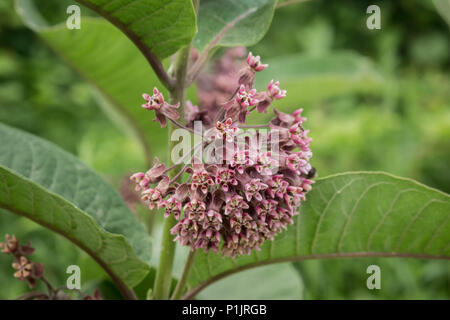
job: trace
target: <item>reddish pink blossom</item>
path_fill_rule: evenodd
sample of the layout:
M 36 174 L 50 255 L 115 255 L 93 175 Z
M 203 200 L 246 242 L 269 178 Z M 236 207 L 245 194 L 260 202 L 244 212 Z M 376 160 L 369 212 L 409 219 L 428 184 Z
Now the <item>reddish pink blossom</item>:
M 253 198 L 254 198 L 258 201 L 262 201 L 262 196 L 260 192 L 268 188 L 267 184 L 262 183 L 260 179 L 252 179 L 247 183 L 245 184 L 244 189 L 245 195 L 248 201 L 249 201 Z
M 32 269 L 32 265 L 25 256 L 21 256 L 20 259 L 12 264 L 13 268 L 17 270 L 18 271 L 14 273 L 14 277 L 18 278 L 19 280 L 23 281 L 31 275 Z
M 175 105 L 171 105 L 166 102 L 165 101 L 162 93 L 155 87 L 153 90 L 153 95 L 151 96 L 145 93 L 143 95 L 144 100 L 147 102 L 141 106 L 148 110 L 154 110 L 157 117 L 153 120 L 161 123 L 161 127 L 165 127 L 166 123 L 166 117 L 173 120 L 177 120 L 180 116 L 176 110 L 181 105 L 178 103 Z
M 294 217 L 311 188 L 315 171 L 310 162 L 312 155 L 310 147 L 311 139 L 303 126 L 306 118 L 302 116 L 303 109 L 288 113 L 273 109 L 275 116 L 270 120 L 267 145 L 277 142 L 279 149 L 265 152 L 250 142 L 258 140 L 262 133 L 258 132 L 251 133 L 248 140 L 235 139 L 241 124 L 245 125 L 247 115 L 255 109 L 259 112 L 266 112 L 274 100 L 286 97 L 286 90 L 280 89 L 279 82 L 271 81 L 267 87 L 267 91 L 258 92 L 252 87 L 256 72 L 264 70 L 268 65 L 261 64 L 259 56 L 248 55 L 247 66 L 238 72 L 233 60 L 240 55 L 228 54 L 215 65 L 216 76 L 210 74 L 199 82 L 199 107 L 188 102 L 184 112 L 188 127 L 192 127 L 193 121 L 200 120 L 205 127 L 204 133 L 216 138 L 204 139 L 204 147 L 214 146 L 226 140 L 226 144 L 215 151 L 215 155 L 224 155 L 226 160 L 213 164 L 200 164 L 195 160 L 183 167 L 178 180 L 185 179 L 181 184 L 168 178 L 167 172 L 178 165 L 167 168 L 156 161 L 155 165 L 145 173 L 140 172 L 131 176 L 143 200 L 149 204 L 149 208 L 164 207 L 166 217 L 173 215 L 179 222 L 170 230 L 176 241 L 191 248 L 217 252 L 233 257 L 250 253 L 254 250 L 259 250 L 265 241 L 270 241 L 294 222 Z M 166 103 L 161 93 L 155 89 L 153 96 L 144 96 L 147 102 L 144 107 L 155 111 L 162 124 L 166 117 L 175 120 L 174 108 Z
M 249 52 L 248 56 L 246 61 L 250 68 L 257 72 L 262 71 L 268 67 L 268 64 L 262 64 L 260 60 L 260 56 L 253 56 L 252 52 Z
M 287 92 L 286 90 L 281 90 L 279 87 L 279 81 L 274 82 L 272 79 L 268 85 L 268 91 L 271 97 L 275 99 L 281 99 L 285 97 Z
M 205 195 L 208 191 L 209 187 L 214 185 L 214 181 L 208 172 L 204 167 L 203 165 L 199 164 L 195 165 L 194 163 L 192 171 L 192 181 L 191 188 L 192 190 L 196 190 L 199 188 Z
M 231 118 L 229 118 L 223 122 L 217 121 L 215 128 L 216 130 L 216 138 L 221 139 L 225 138 L 227 142 L 233 142 L 234 136 L 238 133 L 239 129 L 236 124 L 235 124 Z
M 248 107 L 256 105 L 259 102 L 256 98 L 256 89 L 254 89 L 246 90 L 245 86 L 241 85 L 237 93 L 236 97 L 236 101 L 241 107 L 246 109 Z
M 170 215 L 173 215 L 176 220 L 179 220 L 181 212 L 182 203 L 173 195 L 167 200 L 162 201 L 161 207 L 165 208 L 165 212 L 164 215 L 167 219 Z
M 5 235 L 5 239 L 6 241 L 4 243 L 0 243 L 0 248 L 2 248 L 1 252 L 5 253 L 10 254 L 14 253 L 18 248 L 19 247 L 19 243 L 15 235 L 9 236 L 11 235 L 7 234 Z
M 243 197 L 242 197 L 238 195 L 233 195 L 235 196 L 230 197 L 226 202 L 225 210 L 224 211 L 225 215 L 234 216 L 238 216 L 239 218 L 242 214 L 243 210 L 245 210 L 249 208 L 249 207 L 248 203 L 244 201 Z

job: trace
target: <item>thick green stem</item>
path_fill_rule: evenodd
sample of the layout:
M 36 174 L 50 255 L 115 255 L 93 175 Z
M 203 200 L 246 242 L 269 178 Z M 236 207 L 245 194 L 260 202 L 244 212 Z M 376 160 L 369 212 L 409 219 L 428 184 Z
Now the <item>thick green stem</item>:
M 176 223 L 176 221 L 172 215 L 165 220 L 163 228 L 162 243 L 158 269 L 155 282 L 153 299 L 169 299 L 170 287 L 172 279 L 172 272 L 176 246 L 175 242 L 173 240 L 173 235 L 169 232 Z M 191 47 L 189 46 L 182 49 L 178 52 L 174 67 L 176 79 L 176 83 L 174 87 L 170 92 L 170 104 L 180 103 L 179 113 L 182 114 L 186 101 L 185 97 L 186 83 L 186 76 Z M 172 164 L 170 157 L 172 148 L 177 141 L 171 141 L 171 136 L 175 126 L 173 123 L 169 122 L 169 139 L 170 143 L 169 148 L 169 162 Z M 171 177 L 175 176 L 177 172 L 171 172 Z
M 196 251 L 190 251 L 186 261 L 185 264 L 182 275 L 178 282 L 173 294 L 171 298 L 172 300 L 176 300 L 180 299 L 182 295 L 191 271 L 192 267 L 194 263 Z
M 161 250 L 159 260 L 159 264 L 156 276 L 153 298 L 159 300 L 164 299 L 168 299 L 170 292 L 170 286 L 172 278 L 172 271 L 174 259 L 176 244 L 173 240 L 173 236 L 170 232 L 171 228 L 176 224 L 176 221 L 172 214 L 164 221 L 163 232 L 161 242 Z M 169 140 L 173 129 L 174 125 L 171 123 L 169 123 Z M 171 140 L 169 150 L 169 159 L 170 157 L 170 151 L 174 143 Z M 172 171 L 169 176 L 173 175 Z

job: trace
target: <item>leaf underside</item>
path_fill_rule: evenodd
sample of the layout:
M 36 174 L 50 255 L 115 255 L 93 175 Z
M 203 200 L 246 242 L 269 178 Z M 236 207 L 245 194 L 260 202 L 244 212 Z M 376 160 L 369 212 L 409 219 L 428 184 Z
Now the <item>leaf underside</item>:
M 154 114 L 140 107 L 143 102 L 142 93 L 146 92 L 150 93 L 154 86 L 163 88 L 144 57 L 129 39 L 121 33 L 118 29 L 102 18 L 88 17 L 83 17 L 80 30 L 69 30 L 64 23 L 53 26 L 48 26 L 36 10 L 31 0 L 16 0 L 17 10 L 26 24 L 40 35 L 43 39 L 64 61 L 84 78 L 96 89 L 98 97 L 102 97 L 100 105 L 108 116 L 124 131 L 130 134 L 141 143 L 146 155 L 147 161 L 158 155 L 164 158 L 163 146 L 160 142 L 167 139 L 167 130 L 161 129 L 159 124 L 152 121 Z
M 320 179 L 314 184 L 311 192 L 307 194 L 307 200 L 300 208 L 300 214 L 295 217 L 293 224 L 273 241 L 267 241 L 259 251 L 255 251 L 249 256 L 244 256 L 234 259 L 222 257 L 213 253 L 198 252 L 188 283 L 190 288 L 185 298 L 191 298 L 209 284 L 235 272 L 271 263 L 309 259 L 356 257 L 400 257 L 450 259 L 450 200 L 448 195 L 410 180 L 396 177 L 383 173 L 358 172 L 341 174 Z
M 132 288 L 143 279 L 149 270 L 148 262 L 151 251 L 151 241 L 143 226 L 139 223 L 118 194 L 103 179 L 88 168 L 73 156 L 51 144 L 27 133 L 0 124 L 0 207 L 12 212 L 26 217 L 66 237 L 86 251 L 115 279 Z
M 221 34 L 224 29 L 226 33 L 216 45 L 229 47 L 236 46 L 247 46 L 252 45 L 259 41 L 267 31 L 270 25 L 275 7 L 276 0 L 247 0 L 243 1 L 227 0 L 201 0 L 198 16 L 198 32 L 195 37 L 193 43 L 196 48 L 202 51 Z M 244 16 L 246 17 L 236 22 L 238 16 Z

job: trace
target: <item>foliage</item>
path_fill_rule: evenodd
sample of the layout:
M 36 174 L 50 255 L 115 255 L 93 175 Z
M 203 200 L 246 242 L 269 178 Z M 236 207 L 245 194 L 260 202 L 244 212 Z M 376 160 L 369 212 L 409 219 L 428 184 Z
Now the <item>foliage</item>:
M 83 7 L 82 30 L 67 30 L 63 22 L 68 1 L 49 1 L 33 9 L 30 1 L 20 0 L 22 18 L 40 37 L 28 30 L 13 10 L 11 1 L 0 4 L 0 121 L 47 139 L 79 157 L 99 172 L 115 187 L 132 171 L 146 169 L 154 154 L 166 158 L 166 132 L 159 129 L 140 109 L 140 94 L 161 83 L 148 64 L 148 50 L 158 58 L 165 58 L 192 41 L 201 56 L 209 57 L 222 46 L 246 45 L 272 66 L 255 85 L 260 88 L 275 77 L 290 94 L 276 106 L 287 112 L 304 106 L 313 139 L 313 163 L 321 177 L 343 171 L 380 170 L 415 179 L 446 192 L 450 191 L 450 173 L 447 167 L 450 156 L 449 74 L 448 25 L 437 13 L 432 1 L 396 1 L 381 4 L 383 29 L 379 32 L 365 28 L 365 10 L 370 1 L 334 2 L 314 0 L 275 9 L 275 1 L 263 0 L 241 3 L 223 0 L 223 7 L 210 0 L 201 1 L 197 22 L 190 0 L 161 1 L 143 0 L 116 11 L 108 1 L 79 1 L 95 11 Z M 219 256 L 198 254 L 188 284 L 191 291 L 226 274 L 270 261 L 303 260 L 311 256 L 374 251 L 384 255 L 414 255 L 418 257 L 448 256 L 448 195 L 411 181 L 382 174 L 351 173 L 319 179 L 302 209 L 295 224 L 284 234 L 249 257 L 222 260 Z M 109 186 L 72 156 L 41 140 L 3 125 L 0 129 L 0 172 L 6 187 L 0 187 L 1 207 L 29 216 L 82 244 L 85 249 L 93 244 L 86 235 L 67 228 L 67 219 L 51 220 L 48 212 L 71 215 L 77 223 L 87 223 L 94 231 L 89 236 L 100 235 L 114 243 L 101 259 L 132 288 L 147 274 L 148 266 L 136 256 L 147 262 L 150 253 L 143 226 L 139 225 L 123 202 Z M 381 258 L 355 259 L 350 260 L 307 261 L 267 266 L 225 278 L 200 293 L 199 297 L 233 298 L 229 288 L 238 283 L 242 289 L 237 297 L 253 297 L 253 292 L 244 291 L 269 273 L 268 283 L 295 281 L 277 290 L 261 291 L 260 298 L 448 298 L 448 262 Z M 0 216 L 0 231 L 33 240 L 40 261 L 49 261 L 49 278 L 65 280 L 64 265 L 79 264 L 85 271 L 83 282 L 100 288 L 106 298 L 118 297 L 118 293 L 105 273 L 89 256 L 34 224 L 4 212 Z M 387 275 L 381 292 L 370 293 L 364 288 L 365 268 L 370 264 L 379 264 Z M 73 196 L 75 172 L 79 172 L 85 187 L 99 188 L 97 206 L 91 207 L 83 199 Z M 23 284 L 9 281 L 10 268 L 0 254 L 0 282 L 12 290 L 0 293 L 0 298 L 14 298 L 24 291 Z M 116 201 L 120 219 L 127 219 L 130 224 L 102 220 L 98 213 L 110 207 L 105 199 Z M 130 261 L 115 267 L 110 258 L 118 252 L 116 245 L 129 252 Z M 138 208 L 149 228 L 161 234 L 161 222 Z M 136 291 L 143 299 L 155 276 L 153 269 Z M 130 263 L 142 267 L 134 277 L 120 276 Z M 154 242 L 152 266 L 157 266 L 160 244 Z M 51 170 L 52 160 L 63 165 L 64 174 Z M 177 263 L 183 262 L 187 252 L 178 249 Z M 31 205 L 33 195 L 39 195 L 36 212 Z M 195 88 L 191 87 L 187 97 L 196 102 Z M 27 166 L 35 164 L 39 170 L 31 174 Z M 119 28 L 114 27 L 94 12 L 99 12 Z M 12 190 L 13 202 L 5 196 L 8 189 Z M 143 19 L 156 11 L 158 19 Z M 174 275 L 179 278 L 182 269 L 178 265 Z M 90 196 L 82 187 L 80 195 Z M 170 62 L 165 59 L 162 63 L 166 69 Z M 65 253 L 55 258 L 54 251 Z M 51 185 L 52 175 L 58 183 Z M 328 207 L 331 199 L 337 204 Z M 336 194 L 335 189 L 346 188 Z M 225 289 L 230 295 L 220 294 Z

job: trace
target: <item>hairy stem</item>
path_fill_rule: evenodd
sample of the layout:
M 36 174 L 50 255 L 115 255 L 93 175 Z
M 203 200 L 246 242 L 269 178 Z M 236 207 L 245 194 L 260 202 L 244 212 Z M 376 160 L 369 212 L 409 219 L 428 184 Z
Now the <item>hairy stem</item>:
M 164 222 L 162 239 L 161 243 L 162 243 L 158 269 L 155 282 L 153 299 L 169 299 L 170 290 L 170 286 L 172 278 L 172 272 L 176 245 L 173 240 L 173 236 L 170 231 L 176 223 L 174 216 L 169 216 Z M 178 52 L 174 67 L 176 79 L 174 88 L 170 92 L 170 104 L 180 103 L 180 112 L 183 112 L 186 102 L 185 96 L 186 86 L 186 76 L 191 47 L 187 46 Z M 176 141 L 171 141 L 171 136 L 175 126 L 173 123 L 169 123 L 169 137 L 170 143 L 168 153 L 169 151 L 169 162 L 171 150 Z M 178 175 L 171 171 L 170 177 L 172 178 Z
M 178 300 L 180 299 L 185 287 L 195 260 L 196 250 L 194 251 L 190 251 L 185 264 L 182 275 L 178 282 L 173 294 L 171 298 L 173 300 Z

